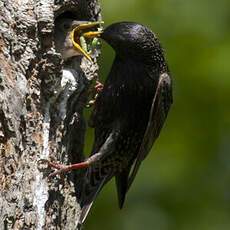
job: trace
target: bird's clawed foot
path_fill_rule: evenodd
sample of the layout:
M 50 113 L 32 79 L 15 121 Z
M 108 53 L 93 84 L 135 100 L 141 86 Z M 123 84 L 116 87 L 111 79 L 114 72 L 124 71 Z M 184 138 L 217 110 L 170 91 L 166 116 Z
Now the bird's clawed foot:
M 40 159 L 38 163 L 41 164 L 47 164 L 47 166 L 51 168 L 56 169 L 54 172 L 49 174 L 48 177 L 49 178 L 53 177 L 57 175 L 63 176 L 62 175 L 73 170 L 87 168 L 89 167 L 89 163 L 86 161 L 74 164 L 69 165 L 65 165 L 52 162 L 46 159 Z
M 104 86 L 101 82 L 97 81 L 96 82 L 96 83 L 94 87 L 94 94 L 91 100 L 87 103 L 86 107 L 89 108 L 93 106 L 94 105 L 97 98 L 99 94 L 103 89 Z
M 96 82 L 95 87 L 94 87 L 96 91 L 97 94 L 101 92 L 102 91 L 104 86 L 101 82 L 97 81 Z

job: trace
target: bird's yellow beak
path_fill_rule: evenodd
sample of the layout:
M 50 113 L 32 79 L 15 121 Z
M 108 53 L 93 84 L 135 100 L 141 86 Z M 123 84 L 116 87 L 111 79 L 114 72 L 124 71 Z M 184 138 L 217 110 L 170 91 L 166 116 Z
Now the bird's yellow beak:
M 92 60 L 88 52 L 87 53 L 87 49 L 85 50 L 83 46 L 82 48 L 81 41 L 81 37 L 87 44 L 87 40 L 89 42 L 94 38 L 98 37 L 101 35 L 102 31 L 91 31 L 92 27 L 94 29 L 98 29 L 103 22 L 101 21 L 98 21 L 94 22 L 85 22 L 81 24 L 76 26 L 71 32 L 70 34 L 70 38 L 72 42 L 74 47 L 84 55 L 88 60 L 92 61 Z M 86 38 L 86 42 L 85 40 Z

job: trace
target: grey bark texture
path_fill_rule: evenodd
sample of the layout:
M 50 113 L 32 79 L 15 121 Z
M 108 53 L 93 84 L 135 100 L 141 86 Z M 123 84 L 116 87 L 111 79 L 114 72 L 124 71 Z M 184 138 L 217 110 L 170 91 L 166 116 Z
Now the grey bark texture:
M 65 163 L 77 162 L 84 159 L 83 150 L 86 125 L 83 115 L 83 109 L 86 103 L 91 80 L 95 78 L 97 74 L 96 53 L 93 58 L 94 62 L 90 62 L 84 58 L 75 57 L 71 64 L 66 67 L 59 53 L 55 51 L 53 34 L 55 18 L 64 13 L 70 13 L 80 20 L 89 20 L 94 21 L 100 19 L 100 8 L 96 0 L 0 0 L 0 229 L 76 229 L 80 211 L 78 200 L 78 184 L 81 180 L 82 175 L 78 172 L 70 173 L 63 181 L 57 177 L 49 181 L 46 177 L 50 171 L 45 165 L 37 165 L 40 158 L 51 159 Z M 73 74 L 71 80 L 65 79 L 64 72 L 65 68 Z

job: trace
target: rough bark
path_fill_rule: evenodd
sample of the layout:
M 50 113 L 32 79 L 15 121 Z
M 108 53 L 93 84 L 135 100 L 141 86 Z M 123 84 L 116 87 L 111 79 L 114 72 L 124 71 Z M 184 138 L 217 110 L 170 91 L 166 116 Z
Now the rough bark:
M 73 73 L 72 81 L 66 80 L 63 72 L 64 66 L 60 54 L 55 51 L 53 36 L 55 18 L 64 13 L 73 14 L 78 20 L 98 20 L 100 16 L 100 9 L 97 0 L 0 0 L 0 7 L 0 229 L 76 229 L 80 211 L 77 196 L 79 192 L 77 184 L 81 177 L 80 173 L 71 174 L 63 181 L 57 177 L 49 181 L 45 178 L 49 171 L 44 165 L 38 165 L 39 158 L 50 158 L 64 163 L 81 161 L 84 157 L 83 152 L 85 130 L 86 126 L 83 114 L 83 109 L 86 102 L 91 80 L 96 77 L 97 66 L 95 56 L 94 63 L 76 57 L 69 67 Z

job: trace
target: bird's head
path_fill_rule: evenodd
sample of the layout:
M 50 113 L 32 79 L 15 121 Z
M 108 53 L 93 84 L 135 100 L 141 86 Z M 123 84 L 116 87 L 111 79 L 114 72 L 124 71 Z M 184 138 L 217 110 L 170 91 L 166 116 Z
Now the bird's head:
M 88 59 L 91 60 L 87 45 L 95 38 L 99 36 L 100 36 L 101 32 L 99 31 L 98 30 L 103 22 L 99 21 L 94 22 L 86 21 L 81 21 L 73 20 L 72 18 L 60 17 L 55 20 L 55 23 L 54 38 L 56 50 L 60 53 L 61 53 L 63 59 L 65 60 L 74 56 L 84 56 Z M 91 43 L 90 46 L 92 46 Z
M 120 22 L 111 25 L 107 27 L 101 35 L 102 39 L 112 46 L 118 56 L 126 58 L 131 58 L 135 60 L 150 62 L 150 63 L 155 62 L 164 62 L 164 58 L 163 51 L 161 47 L 158 39 L 153 32 L 143 25 L 137 23 L 131 22 Z

